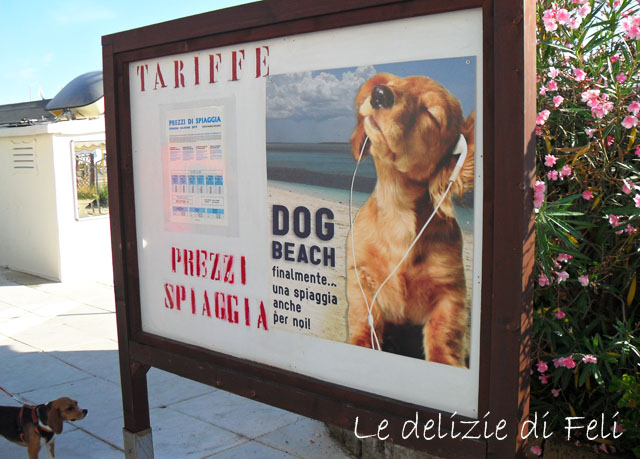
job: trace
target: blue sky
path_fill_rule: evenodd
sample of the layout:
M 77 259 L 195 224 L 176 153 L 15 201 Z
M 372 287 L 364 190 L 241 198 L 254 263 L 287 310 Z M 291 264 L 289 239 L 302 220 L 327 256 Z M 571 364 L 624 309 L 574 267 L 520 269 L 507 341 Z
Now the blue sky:
M 27 101 L 39 99 L 40 88 L 45 98 L 53 98 L 61 88 L 77 76 L 87 72 L 102 69 L 101 36 L 122 31 L 249 2 L 245 0 L 191 0 L 187 1 L 173 0 L 116 0 L 106 1 L 88 0 L 22 1 L 0 0 L 0 105 Z
M 427 76 L 440 83 L 461 102 L 463 113 L 466 117 L 476 109 L 476 57 L 464 57 L 460 58 L 437 59 L 386 64 L 378 64 L 354 68 L 330 69 L 319 71 L 270 76 L 267 85 L 267 142 L 348 142 L 355 124 L 355 95 L 362 84 L 375 74 L 385 72 L 401 77 L 416 75 Z

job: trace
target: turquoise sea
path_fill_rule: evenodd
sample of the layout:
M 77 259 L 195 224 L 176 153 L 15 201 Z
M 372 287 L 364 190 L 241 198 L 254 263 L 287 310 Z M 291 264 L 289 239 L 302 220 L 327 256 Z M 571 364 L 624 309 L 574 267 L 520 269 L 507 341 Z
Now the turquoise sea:
M 350 144 L 344 143 L 267 143 L 267 176 L 269 184 L 282 188 L 316 197 L 320 197 L 345 204 L 349 203 L 349 192 L 356 162 L 353 156 Z M 368 198 L 376 183 L 375 167 L 371 158 L 367 156 L 359 165 L 354 185 L 353 202 L 355 208 L 359 208 Z M 456 213 L 460 226 L 466 231 L 473 231 L 473 207 L 456 206 Z

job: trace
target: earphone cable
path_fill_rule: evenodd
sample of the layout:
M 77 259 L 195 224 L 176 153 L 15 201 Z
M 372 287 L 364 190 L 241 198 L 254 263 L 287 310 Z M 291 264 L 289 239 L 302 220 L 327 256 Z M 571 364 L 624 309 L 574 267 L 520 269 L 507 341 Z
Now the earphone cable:
M 442 203 L 449 192 L 458 174 L 454 172 L 449 180 L 448 185 L 445 192 L 440 199 L 430 216 L 424 224 L 400 260 L 374 293 L 370 304 L 362 286 L 357 266 L 354 241 L 355 239 L 355 229 L 353 225 L 355 218 L 352 218 L 352 211 L 353 191 L 356 174 L 366 145 L 369 140 L 366 135 L 354 171 L 351 183 L 349 202 L 349 217 L 351 240 L 351 249 L 355 275 L 356 279 L 364 300 L 368 313 L 368 324 L 370 328 L 371 349 L 382 351 L 378 337 L 375 331 L 372 309 L 381 290 L 404 262 L 415 245 L 426 229 L 428 225 L 437 213 Z M 463 162 L 466 155 L 466 149 L 462 158 Z

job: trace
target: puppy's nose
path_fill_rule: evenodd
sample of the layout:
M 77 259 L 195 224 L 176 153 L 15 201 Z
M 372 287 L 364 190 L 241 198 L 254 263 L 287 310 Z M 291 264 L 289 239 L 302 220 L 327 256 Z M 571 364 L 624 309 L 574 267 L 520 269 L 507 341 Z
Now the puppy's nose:
M 394 103 L 394 97 L 393 93 L 390 88 L 384 85 L 379 85 L 374 87 L 371 93 L 370 102 L 371 105 L 374 109 L 387 108 L 391 107 Z
M 87 416 L 85 415 L 89 412 L 88 411 L 87 409 L 83 409 L 82 411 L 83 415 Z

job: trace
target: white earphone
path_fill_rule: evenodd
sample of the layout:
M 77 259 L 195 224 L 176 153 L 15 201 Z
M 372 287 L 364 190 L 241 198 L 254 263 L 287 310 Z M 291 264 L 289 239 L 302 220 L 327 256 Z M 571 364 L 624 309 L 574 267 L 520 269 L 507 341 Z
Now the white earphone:
M 402 264 L 426 229 L 428 225 L 436 214 L 455 181 L 458 177 L 462 168 L 468 152 L 468 146 L 466 140 L 461 133 L 452 153 L 460 156 L 457 161 L 449 179 L 448 186 L 433 211 L 416 236 L 400 260 L 374 293 L 371 303 L 369 303 L 358 274 L 355 253 L 354 235 L 355 231 L 353 226 L 352 211 L 353 189 L 356 175 L 364 150 L 369 139 L 366 135 L 358 158 L 352 179 L 350 192 L 349 205 L 349 211 L 351 243 L 351 249 L 356 279 L 366 305 L 368 313 L 368 324 L 370 329 L 371 349 L 382 351 L 380 343 L 374 328 L 374 322 L 372 314 L 372 308 L 381 290 Z
M 462 168 L 467 155 L 468 150 L 468 146 L 466 140 L 461 133 L 452 154 L 454 155 L 460 155 L 449 180 L 450 182 L 454 182 L 457 179 Z

